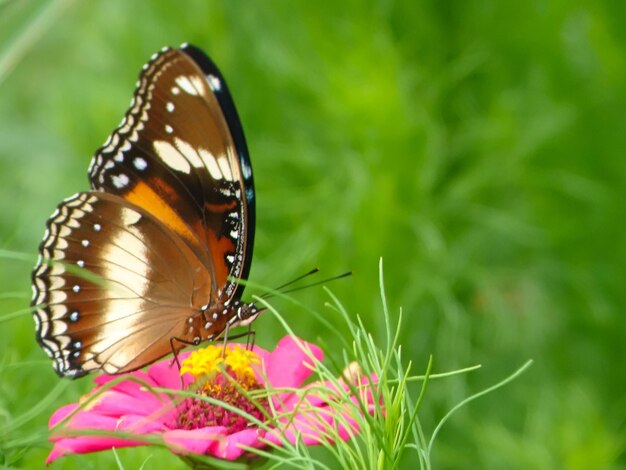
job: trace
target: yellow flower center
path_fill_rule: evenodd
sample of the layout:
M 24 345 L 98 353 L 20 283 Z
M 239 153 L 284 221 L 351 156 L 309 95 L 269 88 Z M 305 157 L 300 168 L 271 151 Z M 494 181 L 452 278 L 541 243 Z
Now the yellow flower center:
M 262 364 L 259 355 L 240 346 L 226 346 L 210 345 L 193 352 L 182 362 L 180 374 L 190 373 L 195 378 L 193 387 L 200 396 L 207 396 L 221 401 L 261 420 L 263 419 L 263 410 L 268 410 L 268 404 L 266 399 L 257 400 L 257 406 L 242 392 L 261 388 L 256 379 L 253 367 Z M 196 429 L 201 427 L 218 425 L 224 426 L 232 433 L 246 428 L 249 424 L 247 420 L 239 414 L 207 401 L 200 398 L 187 398 L 179 406 L 179 413 L 176 427 L 186 429 Z
M 180 374 L 191 373 L 196 379 L 205 378 L 209 379 L 214 378 L 216 374 L 225 372 L 229 374 L 241 384 L 250 386 L 256 383 L 253 367 L 251 366 L 260 364 L 260 357 L 254 352 L 237 345 L 224 347 L 215 345 L 208 345 L 210 346 L 194 351 L 182 362 Z

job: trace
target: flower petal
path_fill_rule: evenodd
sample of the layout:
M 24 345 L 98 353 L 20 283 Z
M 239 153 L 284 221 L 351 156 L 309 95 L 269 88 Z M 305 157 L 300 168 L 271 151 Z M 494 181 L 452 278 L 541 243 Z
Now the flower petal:
M 275 388 L 290 387 L 297 387 L 303 382 L 312 374 L 311 367 L 313 361 L 309 356 L 311 355 L 320 362 L 323 358 L 323 353 L 321 349 L 314 345 L 298 339 L 297 342 L 292 336 L 286 336 L 280 340 L 277 346 L 265 363 L 268 383 Z
M 172 418 L 169 414 L 166 419 L 161 419 L 161 416 L 154 416 L 132 415 L 128 414 L 119 418 L 116 430 L 124 431 L 136 434 L 147 434 L 157 432 L 162 432 L 168 428 L 166 424 L 172 421 Z
M 181 390 L 181 378 L 178 364 L 172 359 L 166 359 L 156 363 L 149 367 L 148 374 L 153 381 L 160 387 L 178 390 Z M 189 356 L 190 352 L 178 353 L 178 360 L 180 364 Z M 183 382 L 186 387 L 194 379 L 188 375 L 190 374 L 185 374 Z
M 298 414 L 292 421 L 285 421 L 285 428 L 274 430 L 266 435 L 267 440 L 278 445 L 282 445 L 282 439 L 286 438 L 290 443 L 295 444 L 300 441 L 305 445 L 318 445 L 324 442 L 334 443 L 336 437 L 342 440 L 348 440 L 359 432 L 360 427 L 354 416 L 355 412 L 360 415 L 360 411 L 353 406 L 348 405 L 341 411 L 335 408 L 326 407 L 318 408 Z
M 46 459 L 46 465 L 64 455 L 73 453 L 76 454 L 87 453 L 111 449 L 113 447 L 117 448 L 144 445 L 145 443 L 140 441 L 126 440 L 104 436 L 80 436 L 74 437 L 62 438 L 55 442 L 53 449 Z
M 108 390 L 103 392 L 86 405 L 86 409 L 93 413 L 98 413 L 102 415 L 119 417 L 129 413 L 136 414 L 148 415 L 162 408 L 167 404 L 171 402 L 164 394 L 162 400 L 149 391 L 144 391 L 142 397 L 138 397 L 113 390 Z
M 114 431 L 117 427 L 118 418 L 91 413 L 87 411 L 78 411 L 58 430 L 54 428 L 50 440 L 54 441 L 64 438 L 63 433 L 64 429 L 74 430 L 87 429 L 94 429 L 106 431 Z
M 94 381 L 97 385 L 102 386 L 112 381 L 119 380 L 121 376 L 110 375 L 102 374 L 94 377 Z M 127 374 L 126 377 L 133 377 L 139 380 L 146 382 L 151 382 L 150 378 L 146 372 L 139 370 Z M 120 383 L 113 386 L 116 387 L 121 384 L 129 384 L 133 383 L 139 386 L 136 382 L 123 380 L 119 382 Z
M 81 406 L 77 403 L 65 405 L 54 412 L 50 418 L 48 423 L 49 429 L 53 427 L 63 420 Z
M 263 447 L 264 445 L 259 438 L 263 436 L 264 432 L 262 430 L 258 429 L 249 428 L 227 436 L 215 448 L 211 449 L 211 453 L 217 457 L 228 460 L 235 460 L 242 456 L 247 451 L 242 446 L 257 448 Z
M 208 453 L 210 449 L 218 444 L 226 435 L 226 428 L 218 425 L 213 427 L 207 427 L 194 430 L 184 430 L 180 429 L 167 431 L 163 433 L 163 438 L 165 443 L 173 452 L 184 455 L 189 453 L 200 454 L 204 454 Z
M 122 447 L 145 445 L 145 443 L 139 439 L 139 435 L 162 431 L 165 427 L 162 421 L 155 421 L 140 415 L 126 415 L 120 418 L 112 417 L 79 410 L 59 432 L 52 434 L 50 440 L 54 443 L 54 447 L 47 459 L 47 464 L 67 453 L 86 453 Z M 63 436 L 63 430 L 71 430 L 76 431 L 82 429 L 87 430 L 96 429 L 100 431 L 121 431 L 130 432 L 138 436 L 131 438 L 123 438 L 108 436 Z M 55 414 L 53 418 L 61 417 L 63 414 L 68 415 L 71 411 L 70 406 L 63 408 L 64 413 Z

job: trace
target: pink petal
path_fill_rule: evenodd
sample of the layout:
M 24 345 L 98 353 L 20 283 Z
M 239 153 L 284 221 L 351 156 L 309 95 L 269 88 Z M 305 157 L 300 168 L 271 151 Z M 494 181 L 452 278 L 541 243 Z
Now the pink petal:
M 360 428 L 357 422 L 353 417 L 354 413 L 360 413 L 351 406 L 346 406 L 343 411 L 338 412 L 338 409 L 323 408 L 319 408 L 299 414 L 290 422 L 285 422 L 286 427 L 281 430 L 276 429 L 266 435 L 266 439 L 275 444 L 281 445 L 282 437 L 286 438 L 290 443 L 295 444 L 299 439 L 305 445 L 318 445 L 323 442 L 333 442 L 332 437 L 338 436 L 341 440 L 348 440 L 358 433 Z M 342 419 L 336 419 L 338 413 Z
M 195 430 L 178 430 L 166 431 L 163 435 L 164 441 L 173 452 L 181 454 L 186 454 L 190 453 L 208 455 L 209 454 L 222 459 L 231 460 L 235 460 L 242 456 L 246 451 L 241 445 L 258 448 L 265 446 L 259 439 L 261 431 L 254 429 L 248 429 L 229 435 L 226 434 L 226 429 L 222 427 L 208 427 Z
M 52 442 L 71 438 L 64 435 L 64 430 L 74 430 L 124 431 L 139 434 L 150 433 L 156 431 L 163 431 L 169 422 L 171 415 L 167 414 L 166 419 L 159 419 L 155 416 L 134 415 L 128 414 L 121 417 L 111 417 L 85 411 L 80 411 L 73 415 L 70 419 L 64 426 L 58 429 L 53 429 L 53 434 L 49 437 Z
M 255 345 L 252 350 L 255 353 L 259 356 L 261 363 L 261 365 L 266 364 L 267 364 L 270 359 L 271 353 L 264 349 L 260 347 Z
M 358 399 L 350 393 L 350 388 L 341 377 L 337 382 L 331 381 L 316 381 L 306 386 L 304 395 L 293 394 L 283 399 L 281 410 L 290 411 L 301 402 L 309 405 L 315 407 L 326 405 L 330 401 L 341 401 L 346 399 L 348 394 L 353 403 L 358 403 Z M 378 378 L 374 375 L 371 379 L 365 376 L 360 377 L 360 383 L 353 384 L 357 391 L 360 395 L 360 399 L 365 403 L 373 403 L 374 399 L 370 382 L 376 385 Z
M 219 426 L 209 427 L 192 430 L 174 430 L 163 432 L 163 438 L 165 443 L 174 453 L 185 454 L 191 453 L 198 454 L 206 454 L 210 448 L 214 446 L 226 436 L 226 428 Z
M 94 381 L 97 385 L 102 386 L 110 382 L 121 379 L 119 377 L 124 377 L 131 376 L 145 382 L 151 382 L 150 378 L 146 372 L 140 370 L 138 371 L 131 372 L 124 375 L 112 375 L 102 374 L 98 376 L 94 377 Z M 135 383 L 137 382 L 123 380 L 120 384 L 129 383 Z M 118 384 L 113 387 L 117 387 L 119 384 Z
M 53 449 L 46 459 L 46 464 L 50 463 L 63 455 L 73 453 L 89 453 L 113 448 L 128 447 L 143 445 L 146 443 L 139 441 L 125 440 L 117 438 L 101 436 L 79 436 L 60 439 L 55 442 Z
M 113 431 L 117 429 L 118 418 L 114 417 L 104 416 L 83 411 L 80 411 L 73 415 L 70 419 L 61 429 L 54 429 L 50 439 L 53 442 L 60 439 L 64 439 L 63 433 L 63 429 L 79 430 L 82 429 L 94 429 L 108 431 Z
M 144 391 L 142 397 L 137 397 L 116 391 L 112 390 L 102 392 L 99 396 L 95 397 L 91 403 L 87 404 L 86 409 L 93 413 L 104 415 L 119 417 L 129 413 L 147 415 L 160 409 L 171 402 L 164 394 L 162 399 L 157 398 L 151 391 Z
M 173 420 L 171 413 L 165 416 L 154 416 L 132 415 L 129 414 L 121 417 L 117 423 L 117 430 L 129 432 L 136 434 L 146 434 L 158 432 L 162 432 L 167 429 L 168 429 L 167 424 Z
M 229 460 L 235 460 L 242 456 L 247 451 L 242 446 L 257 448 L 263 447 L 265 444 L 258 439 L 264 435 L 264 430 L 249 428 L 227 436 L 224 440 L 220 441 L 216 448 L 211 449 L 211 453 L 218 458 Z
M 131 432 L 137 435 L 163 431 L 164 427 L 162 422 L 147 420 L 145 416 L 137 416 L 127 415 L 120 418 L 109 417 L 88 412 L 78 411 L 59 432 L 51 435 L 50 440 L 54 443 L 54 447 L 47 460 L 48 463 L 68 453 L 86 453 L 109 449 L 113 447 L 123 447 L 144 445 L 144 442 L 136 438 L 122 438 L 107 436 L 63 436 L 63 429 L 76 430 L 91 430 L 96 429 L 100 431 L 120 431 Z
M 73 404 L 65 405 L 54 412 L 49 421 L 49 429 L 55 426 L 76 410 L 79 406 L 78 402 Z
M 335 401 L 342 396 L 342 392 L 337 392 L 337 388 L 333 382 L 329 381 L 316 381 L 304 388 L 304 394 L 293 394 L 285 398 L 281 409 L 285 411 L 290 411 L 297 406 L 317 407 L 326 405 L 329 400 Z M 340 381 L 344 392 L 348 390 L 348 386 Z
M 311 365 L 313 361 L 309 357 L 309 355 L 302 350 L 310 349 L 310 353 L 320 362 L 323 358 L 323 352 L 319 347 L 303 341 L 296 342 L 291 336 L 286 336 L 280 340 L 277 346 L 271 354 L 266 363 L 266 372 L 268 381 L 274 388 L 293 387 L 297 387 L 312 374 L 311 369 L 304 364 Z
M 181 390 L 181 378 L 178 365 L 170 358 L 158 362 L 149 367 L 148 374 L 151 378 L 159 387 L 177 390 Z M 178 359 L 180 363 L 189 356 L 190 352 L 186 352 L 178 354 Z M 183 381 L 185 386 L 190 384 L 194 379 L 186 373 Z
M 153 408 L 159 405 L 163 400 L 169 401 L 167 395 L 153 391 L 148 387 L 159 387 L 160 385 L 150 378 L 148 374 L 142 371 L 137 371 L 126 375 L 140 380 L 146 384 L 130 379 L 121 381 L 103 391 L 103 395 L 114 396 L 116 395 L 110 395 L 116 393 L 124 395 L 119 397 L 120 400 L 126 400 L 130 397 L 139 400 L 144 404 L 151 402 Z M 95 395 L 107 384 L 116 379 L 119 380 L 119 377 L 107 376 L 102 375 L 95 378 L 94 382 L 101 384 L 93 390 L 89 395 Z M 96 397 L 94 402 L 99 403 L 103 399 Z M 93 404 L 87 404 L 88 409 L 96 405 Z

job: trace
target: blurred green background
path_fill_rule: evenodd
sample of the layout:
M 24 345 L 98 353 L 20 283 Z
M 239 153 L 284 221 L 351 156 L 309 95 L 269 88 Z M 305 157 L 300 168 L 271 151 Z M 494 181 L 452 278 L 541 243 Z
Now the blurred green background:
M 385 338 L 377 282 L 377 262 L 384 257 L 387 293 L 394 314 L 404 308 L 403 349 L 418 374 L 432 352 L 436 372 L 481 363 L 481 371 L 431 384 L 420 417 L 427 432 L 460 399 L 500 380 L 531 357 L 537 362 L 516 382 L 463 408 L 444 428 L 434 448 L 434 468 L 484 469 L 581 469 L 626 468 L 626 381 L 625 364 L 626 306 L 626 7 L 620 1 L 343 1 L 294 2 L 290 1 L 66 1 L 2 0 L 0 8 L 0 248 L 25 255 L 15 260 L 3 251 L 0 286 L 0 462 L 8 467 L 41 468 L 48 450 L 46 422 L 54 408 L 74 400 L 91 385 L 90 379 L 60 382 L 35 342 L 33 322 L 28 312 L 29 278 L 47 217 L 61 199 L 88 187 L 86 173 L 91 156 L 125 113 L 141 65 L 161 46 L 192 42 L 210 53 L 228 80 L 245 129 L 255 173 L 258 201 L 257 234 L 251 280 L 275 287 L 317 265 L 326 276 L 352 269 L 355 275 L 330 286 L 353 315 L 360 314 L 377 339 Z M 179 461 L 159 448 L 119 451 L 126 468 L 169 468 Z M 275 301 L 291 325 L 304 339 L 335 338 L 304 310 Z M 51 468 L 112 468 L 112 453 L 62 459 Z M 256 321 L 257 343 L 268 348 L 283 334 L 269 315 Z M 327 296 L 320 287 L 296 294 L 305 305 L 323 312 Z

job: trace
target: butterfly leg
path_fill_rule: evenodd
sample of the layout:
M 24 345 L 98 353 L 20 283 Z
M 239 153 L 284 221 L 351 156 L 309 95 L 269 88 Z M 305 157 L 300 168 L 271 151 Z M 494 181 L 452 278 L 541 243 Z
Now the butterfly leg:
M 246 350 L 251 351 L 254 347 L 256 336 L 256 331 L 251 329 L 251 325 L 248 325 L 247 337 L 246 344 Z
M 256 334 L 256 331 L 251 329 L 251 326 L 248 326 L 248 330 L 246 332 L 237 334 L 236 335 L 228 336 L 228 328 L 225 330 L 223 343 L 224 347 L 224 351 L 225 351 L 228 340 L 238 339 L 239 338 L 246 337 L 246 350 L 250 350 L 254 347 Z
M 222 358 L 224 358 L 228 339 L 229 327 L 228 323 L 227 322 L 223 335 L 223 343 Z
M 229 325 L 227 325 L 224 331 L 223 338 L 223 350 L 222 357 L 224 357 L 227 344 L 229 340 L 237 339 L 245 336 L 247 338 L 246 345 L 246 349 L 251 350 L 249 338 L 252 336 L 253 339 L 252 344 L 253 347 L 254 343 L 255 332 L 249 325 L 248 331 L 244 333 L 240 333 L 235 335 L 229 336 Z
M 190 341 L 175 337 L 171 337 L 169 341 L 173 355 L 173 359 L 171 365 L 175 362 L 180 372 L 181 367 L 180 362 L 178 358 L 178 353 L 183 347 L 188 346 L 197 346 L 200 342 L 199 338 L 198 340 Z M 174 344 L 175 340 L 182 345 L 180 347 L 176 348 Z

